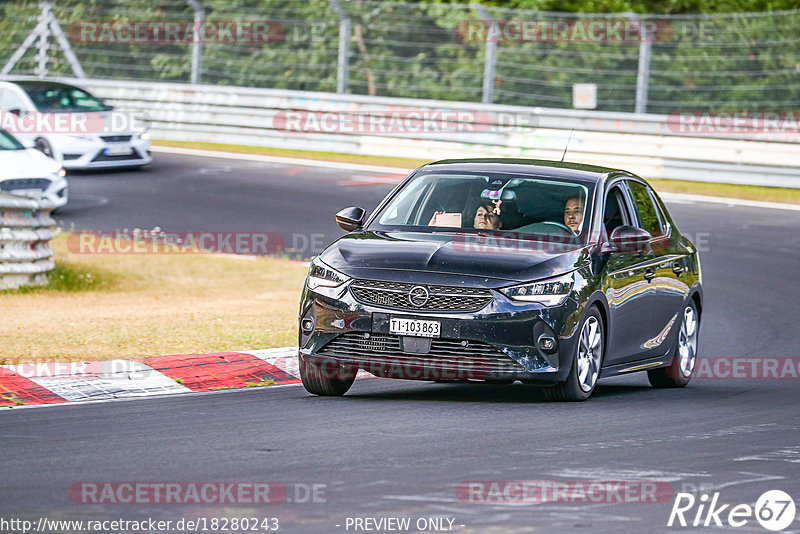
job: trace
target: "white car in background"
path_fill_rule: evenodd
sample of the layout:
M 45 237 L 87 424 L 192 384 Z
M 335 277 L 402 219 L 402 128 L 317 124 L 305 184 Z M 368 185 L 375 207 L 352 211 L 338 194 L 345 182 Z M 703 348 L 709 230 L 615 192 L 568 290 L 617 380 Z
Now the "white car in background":
M 43 153 L 57 160 L 67 169 L 84 169 L 118 167 L 138 167 L 151 163 L 150 140 L 142 121 L 136 121 L 134 115 L 118 112 L 83 88 L 62 82 L 32 78 L 17 78 L 0 82 L 0 127 L 12 133 L 23 142 L 30 142 Z
M 65 172 L 60 163 L 32 147 L 27 148 L 12 135 L 0 129 L 0 191 L 28 197 L 40 201 L 43 207 L 56 208 L 66 205 L 68 199 L 68 183 L 65 177 Z

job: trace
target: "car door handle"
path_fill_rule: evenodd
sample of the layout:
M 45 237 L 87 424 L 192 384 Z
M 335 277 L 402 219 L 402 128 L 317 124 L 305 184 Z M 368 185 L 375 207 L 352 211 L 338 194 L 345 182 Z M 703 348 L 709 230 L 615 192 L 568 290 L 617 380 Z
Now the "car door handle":
M 648 281 L 648 282 L 655 278 L 656 272 L 652 269 L 648 269 L 644 271 L 644 279 Z

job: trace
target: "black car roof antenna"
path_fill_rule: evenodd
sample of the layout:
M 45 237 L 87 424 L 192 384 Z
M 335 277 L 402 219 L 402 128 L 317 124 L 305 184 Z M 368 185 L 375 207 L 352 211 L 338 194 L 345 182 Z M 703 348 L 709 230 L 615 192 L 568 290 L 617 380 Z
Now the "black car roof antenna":
M 568 149 L 571 138 L 574 131 L 574 128 L 572 128 L 566 145 L 561 159 L 560 161 L 563 162 Z

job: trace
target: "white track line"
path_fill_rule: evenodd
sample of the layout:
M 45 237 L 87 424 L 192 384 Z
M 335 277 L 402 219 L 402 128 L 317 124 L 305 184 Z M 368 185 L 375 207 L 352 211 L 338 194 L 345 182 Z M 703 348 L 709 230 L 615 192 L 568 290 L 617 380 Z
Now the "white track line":
M 327 168 L 381 173 L 386 174 L 405 175 L 410 173 L 412 169 L 341 162 L 330 162 L 298 158 L 252 154 L 161 146 L 153 145 L 152 150 L 158 152 L 248 161 L 252 161 Z M 688 203 L 699 202 L 722 204 L 732 207 L 748 207 L 800 211 L 800 205 L 792 204 L 700 195 L 672 193 L 658 193 L 666 201 L 671 201 Z
M 792 204 L 750 200 L 722 197 L 686 194 L 672 193 L 665 192 L 658 195 L 667 202 L 674 201 L 681 203 L 687 203 L 700 202 L 722 204 L 732 207 L 749 207 L 800 211 L 800 205 Z
M 294 165 L 329 168 L 334 169 L 355 170 L 367 172 L 375 172 L 383 174 L 407 175 L 414 169 L 409 169 L 343 162 L 331 162 L 316 160 L 254 154 L 239 153 L 220 151 L 158 146 L 153 144 L 151 151 L 205 157 L 220 158 L 247 161 L 253 161 Z

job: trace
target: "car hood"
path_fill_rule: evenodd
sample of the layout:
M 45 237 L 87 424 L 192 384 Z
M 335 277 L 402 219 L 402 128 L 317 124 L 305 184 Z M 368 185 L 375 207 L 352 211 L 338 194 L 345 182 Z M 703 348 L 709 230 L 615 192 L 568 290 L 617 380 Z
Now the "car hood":
M 376 278 L 402 281 L 412 279 L 419 282 L 501 287 L 512 282 L 523 282 L 556 276 L 575 269 L 588 261 L 588 248 L 578 245 L 555 245 L 527 239 L 516 239 L 503 236 L 470 234 L 366 231 L 349 233 L 330 246 L 319 256 L 323 262 L 347 275 L 358 278 Z
M 0 150 L 0 180 L 15 178 L 50 178 L 59 165 L 55 160 L 45 155 L 38 150 L 31 148 L 20 150 Z

